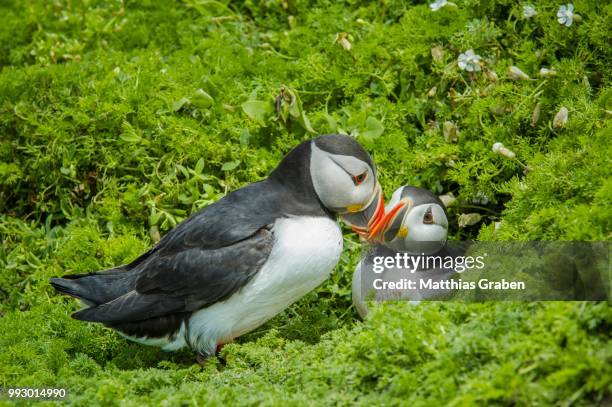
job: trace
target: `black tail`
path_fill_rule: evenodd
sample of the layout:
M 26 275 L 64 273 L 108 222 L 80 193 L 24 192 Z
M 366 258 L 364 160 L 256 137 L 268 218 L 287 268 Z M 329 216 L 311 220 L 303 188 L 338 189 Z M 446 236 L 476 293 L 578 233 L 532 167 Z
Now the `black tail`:
M 111 301 L 131 290 L 131 273 L 119 268 L 101 272 L 88 274 L 79 274 L 67 275 L 61 278 L 52 278 L 50 282 L 57 292 L 71 296 L 79 299 L 89 306 L 96 306 Z
M 82 300 L 88 305 L 95 305 L 95 303 L 88 297 L 88 293 L 84 290 L 76 279 L 72 279 L 77 275 L 70 275 L 63 278 L 52 278 L 50 281 L 51 285 L 55 288 L 56 291 L 62 294 L 69 295 Z

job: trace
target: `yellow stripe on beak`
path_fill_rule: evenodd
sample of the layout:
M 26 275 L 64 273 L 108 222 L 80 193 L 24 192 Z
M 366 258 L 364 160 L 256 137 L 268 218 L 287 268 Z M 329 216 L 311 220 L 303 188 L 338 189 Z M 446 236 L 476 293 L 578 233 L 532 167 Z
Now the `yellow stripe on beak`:
M 401 238 L 405 238 L 408 234 L 408 228 L 405 226 L 401 226 L 397 234 L 397 236 Z
M 351 205 L 347 207 L 347 211 L 350 213 L 354 213 L 359 212 L 363 209 L 364 205 L 358 204 L 354 204 L 356 205 Z

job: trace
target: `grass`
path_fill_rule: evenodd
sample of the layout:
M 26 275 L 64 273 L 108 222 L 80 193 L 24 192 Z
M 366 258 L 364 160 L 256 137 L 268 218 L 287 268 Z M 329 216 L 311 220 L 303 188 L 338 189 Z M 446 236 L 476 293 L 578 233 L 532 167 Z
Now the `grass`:
M 347 232 L 343 257 L 329 281 L 264 326 L 224 349 L 225 364 L 215 358 L 202 370 L 188 352 L 170 354 L 128 342 L 109 330 L 69 319 L 77 302 L 54 295 L 47 279 L 67 273 L 92 271 L 130 261 L 191 212 L 214 202 L 230 190 L 265 177 L 290 148 L 316 134 L 339 132 L 353 134 L 374 155 L 386 194 L 406 183 L 457 197 L 449 212 L 452 239 L 509 240 L 610 240 L 612 198 L 610 127 L 612 105 L 610 32 L 612 6 L 595 0 L 573 2 L 583 20 L 566 27 L 556 22 L 557 1 L 536 2 L 537 16 L 523 19 L 521 5 L 511 1 L 466 0 L 433 13 L 423 2 L 246 1 L 229 3 L 199 0 L 177 2 L 9 1 L 0 5 L 0 386 L 65 387 L 73 405 L 212 404 L 405 404 L 588 405 L 609 403 L 612 390 L 612 315 L 608 303 L 428 303 L 416 307 L 387 303 L 362 324 L 350 304 L 350 276 L 361 252 L 358 240 Z M 488 71 L 469 73 L 458 69 L 457 56 L 470 48 L 482 57 Z M 478 212 L 482 219 L 474 225 L 458 227 L 459 215 Z M 491 151 L 497 141 L 517 153 L 514 161 Z M 527 80 L 511 80 L 506 73 L 514 65 L 531 77 Z M 562 106 L 569 111 L 565 125 L 552 125 Z M 541 67 L 554 68 L 556 75 L 544 78 L 538 74 Z M 448 129 L 457 127 L 457 141 L 448 138 Z

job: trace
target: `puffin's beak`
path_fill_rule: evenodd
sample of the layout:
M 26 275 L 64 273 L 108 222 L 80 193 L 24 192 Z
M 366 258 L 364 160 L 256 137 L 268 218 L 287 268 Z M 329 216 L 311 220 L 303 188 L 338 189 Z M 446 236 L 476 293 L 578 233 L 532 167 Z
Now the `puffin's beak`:
M 368 221 L 367 225 L 365 228 L 352 225 L 352 230 L 369 241 L 371 232 L 379 223 L 384 218 L 385 212 L 384 197 L 382 191 L 378 191 L 378 195 L 371 205 L 366 210 L 366 214 Z
M 370 229 L 366 240 L 372 241 L 376 241 L 380 242 L 384 241 L 384 237 L 385 233 L 397 219 L 401 220 L 399 215 L 405 213 L 401 210 L 408 204 L 404 201 L 401 201 L 393 207 L 389 212 L 385 213 L 383 209 L 383 215 Z
M 352 230 L 361 236 L 367 238 L 371 229 L 384 217 L 384 198 L 381 187 L 377 184 L 375 191 L 372 196 L 369 203 L 360 207 L 349 208 L 348 212 L 341 214 L 341 217 L 351 226 Z

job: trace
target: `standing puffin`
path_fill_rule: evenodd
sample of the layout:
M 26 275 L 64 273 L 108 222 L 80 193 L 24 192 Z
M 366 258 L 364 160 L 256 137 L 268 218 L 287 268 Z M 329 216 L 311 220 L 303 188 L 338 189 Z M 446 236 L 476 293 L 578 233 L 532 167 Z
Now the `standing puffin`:
M 407 253 L 413 256 L 443 256 L 452 255 L 445 246 L 448 230 L 448 221 L 443 203 L 433 194 L 425 189 L 408 186 L 404 186 L 397 189 L 386 207 L 387 216 L 369 232 L 377 242 L 358 264 L 353 274 L 352 289 L 353 303 L 359 315 L 363 318 L 368 314 L 367 300 L 379 300 L 403 299 L 416 302 L 438 296 L 445 292 L 417 288 L 420 279 L 429 278 L 439 281 L 453 277 L 454 270 L 441 267 L 420 267 L 413 273 L 405 268 L 390 267 L 379 273 L 374 273 L 374 257 L 396 257 L 397 253 Z M 373 286 L 375 278 L 387 282 L 398 282 L 402 279 L 415 281 L 417 289 L 405 290 L 376 290 Z
M 81 299 L 89 307 L 71 314 L 74 319 L 102 323 L 132 340 L 171 351 L 187 346 L 195 351 L 200 359 L 214 354 L 217 348 L 263 324 L 323 282 L 339 260 L 343 244 L 341 231 L 336 221 L 336 215 L 345 215 L 355 228 L 368 231 L 384 220 L 384 204 L 372 159 L 359 143 L 350 137 L 341 135 L 324 135 L 300 144 L 289 153 L 267 179 L 246 186 L 193 214 L 165 235 L 158 244 L 129 264 L 91 274 L 76 274 L 52 279 L 51 283 L 57 291 Z

